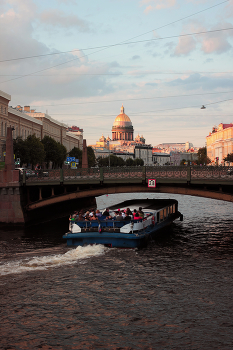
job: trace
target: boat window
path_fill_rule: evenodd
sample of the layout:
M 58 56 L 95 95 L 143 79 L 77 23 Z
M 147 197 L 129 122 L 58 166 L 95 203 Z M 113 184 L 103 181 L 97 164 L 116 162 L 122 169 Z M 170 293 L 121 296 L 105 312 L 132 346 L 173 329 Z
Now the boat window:
M 163 221 L 163 210 L 161 210 L 160 213 L 160 221 Z
M 175 209 L 175 204 L 173 204 L 173 212 L 174 214 L 176 210 Z
M 159 222 L 159 211 L 157 214 L 157 222 Z

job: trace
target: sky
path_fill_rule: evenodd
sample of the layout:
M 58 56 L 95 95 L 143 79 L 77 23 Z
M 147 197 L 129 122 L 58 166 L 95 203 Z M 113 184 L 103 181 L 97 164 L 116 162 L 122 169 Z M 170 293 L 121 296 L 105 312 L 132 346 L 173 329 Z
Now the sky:
M 213 127 L 221 123 L 232 123 L 233 83 L 233 0 L 82 0 L 0 0 L 0 90 L 12 95 L 10 105 L 28 105 L 40 112 L 47 113 L 53 118 L 70 126 L 75 125 L 83 129 L 87 145 L 94 144 L 102 135 L 111 137 L 112 124 L 120 111 L 122 104 L 134 127 L 134 136 L 143 135 L 147 144 L 155 146 L 161 143 L 191 142 L 196 148 L 205 146 L 206 138 Z M 203 104 L 207 109 L 200 109 Z

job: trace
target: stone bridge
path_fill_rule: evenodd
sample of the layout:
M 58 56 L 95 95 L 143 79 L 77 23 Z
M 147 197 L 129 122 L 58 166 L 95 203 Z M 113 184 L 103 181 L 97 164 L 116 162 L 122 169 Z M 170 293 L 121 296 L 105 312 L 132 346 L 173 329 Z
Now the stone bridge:
M 233 175 L 230 167 L 204 167 L 196 166 L 192 167 L 186 166 L 165 166 L 161 167 L 155 166 L 144 166 L 142 167 L 116 167 L 77 169 L 65 169 L 47 170 L 37 174 L 24 171 L 19 177 L 18 186 L 5 186 L 0 189 L 1 197 L 6 194 L 14 196 L 17 190 L 20 194 L 20 200 L 23 213 L 23 222 L 34 221 L 40 218 L 58 217 L 62 215 L 68 215 L 74 208 L 95 206 L 95 197 L 106 194 L 137 192 L 164 193 L 168 193 L 197 196 L 216 199 L 233 202 Z M 156 187 L 148 187 L 148 181 L 153 178 L 156 182 Z

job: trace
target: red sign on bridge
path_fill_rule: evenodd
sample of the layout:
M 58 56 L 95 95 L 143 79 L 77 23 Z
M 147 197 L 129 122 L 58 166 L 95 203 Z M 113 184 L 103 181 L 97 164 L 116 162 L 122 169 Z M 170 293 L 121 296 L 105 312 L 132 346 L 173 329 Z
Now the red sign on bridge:
M 156 186 L 156 179 L 148 179 L 148 187 L 155 188 Z

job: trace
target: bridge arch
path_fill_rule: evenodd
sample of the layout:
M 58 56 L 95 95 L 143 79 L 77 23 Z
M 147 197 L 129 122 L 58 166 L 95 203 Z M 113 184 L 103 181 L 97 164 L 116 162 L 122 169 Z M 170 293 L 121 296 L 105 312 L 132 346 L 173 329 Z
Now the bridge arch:
M 220 188 L 212 190 L 206 188 L 183 186 L 160 186 L 156 188 L 149 188 L 142 184 L 132 184 L 130 185 L 118 185 L 98 186 L 94 188 L 86 189 L 80 191 L 76 191 L 72 193 L 65 193 L 61 195 L 48 198 L 33 203 L 27 204 L 27 210 L 32 210 L 48 206 L 59 203 L 64 203 L 68 201 L 76 200 L 86 198 L 92 198 L 100 196 L 109 194 L 132 193 L 167 193 L 174 194 L 195 196 L 202 197 L 231 202 L 233 202 L 233 194 L 223 192 Z

